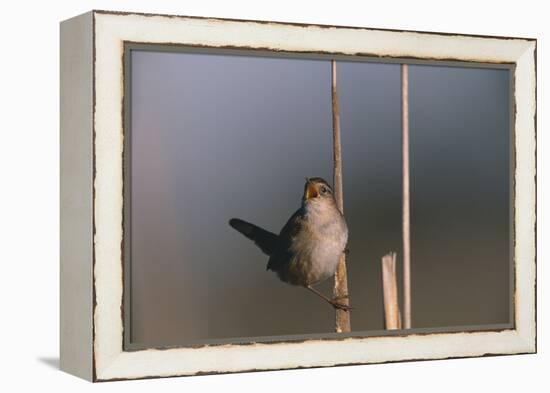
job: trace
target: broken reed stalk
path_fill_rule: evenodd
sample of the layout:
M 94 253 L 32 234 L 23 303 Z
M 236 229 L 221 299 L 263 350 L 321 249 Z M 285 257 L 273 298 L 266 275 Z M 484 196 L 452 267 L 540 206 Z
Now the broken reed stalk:
M 385 319 L 385 328 L 388 330 L 401 329 L 401 314 L 399 309 L 398 290 L 396 267 L 396 252 L 392 252 L 382 257 L 382 272 L 383 292 Z
M 331 85 L 332 99 L 332 114 L 333 136 L 333 152 L 334 170 L 333 179 L 336 203 L 343 215 L 343 197 L 342 174 L 341 142 L 340 127 L 340 118 L 337 93 L 336 68 L 336 63 L 333 59 L 331 62 L 331 71 L 332 81 Z M 346 257 L 343 253 L 339 261 L 335 275 L 333 293 L 334 297 L 339 302 L 349 306 L 349 299 L 347 279 Z M 335 309 L 335 328 L 336 332 L 351 332 L 350 314 L 350 310 Z
M 403 251 L 403 291 L 404 313 L 404 329 L 411 329 L 411 280 L 410 257 L 410 192 L 409 169 L 409 111 L 408 88 L 408 64 L 402 64 L 401 69 L 402 108 L 402 199 L 402 229 Z

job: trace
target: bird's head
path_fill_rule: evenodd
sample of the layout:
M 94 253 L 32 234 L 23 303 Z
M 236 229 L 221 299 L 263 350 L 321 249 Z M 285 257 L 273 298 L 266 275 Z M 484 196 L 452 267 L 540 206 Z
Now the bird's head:
M 318 177 L 312 178 L 306 178 L 306 182 L 304 187 L 303 202 L 304 203 L 315 201 L 329 200 L 332 201 L 334 200 L 333 191 L 330 185 L 323 179 Z

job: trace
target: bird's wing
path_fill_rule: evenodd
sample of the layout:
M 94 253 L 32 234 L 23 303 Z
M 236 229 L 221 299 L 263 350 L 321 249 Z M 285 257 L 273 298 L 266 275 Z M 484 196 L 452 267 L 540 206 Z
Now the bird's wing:
M 272 255 L 268 262 L 267 269 L 277 271 L 281 268 L 282 264 L 289 263 L 294 252 L 293 250 L 293 246 L 296 239 L 296 235 L 300 232 L 304 223 L 304 212 L 302 208 L 300 208 L 291 216 L 279 234 L 279 248 L 276 254 Z
M 282 229 L 279 235 L 283 246 L 290 247 L 295 235 L 300 232 L 304 223 L 304 217 L 305 213 L 302 207 L 291 216 L 285 225 Z
M 229 225 L 246 237 L 250 239 L 266 254 L 270 256 L 276 251 L 279 246 L 279 236 L 255 225 L 240 219 L 234 218 L 229 221 Z

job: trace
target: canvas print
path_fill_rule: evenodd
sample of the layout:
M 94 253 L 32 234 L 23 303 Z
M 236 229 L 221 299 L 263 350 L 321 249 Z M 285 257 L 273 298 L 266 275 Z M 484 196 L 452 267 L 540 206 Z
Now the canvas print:
M 293 340 L 351 335 L 356 336 L 488 329 L 512 324 L 513 267 L 511 249 L 511 169 L 513 165 L 511 68 L 501 65 L 413 62 L 404 70 L 400 63 L 378 59 L 198 49 L 135 44 L 126 51 L 125 106 L 125 223 L 125 338 L 128 348 L 170 347 L 211 343 Z

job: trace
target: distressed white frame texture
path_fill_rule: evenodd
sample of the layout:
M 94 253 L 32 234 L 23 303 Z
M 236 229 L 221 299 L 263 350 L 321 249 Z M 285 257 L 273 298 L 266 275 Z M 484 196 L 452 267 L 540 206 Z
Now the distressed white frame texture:
M 536 40 L 514 39 L 333 27 L 292 25 L 288 24 L 100 12 L 93 12 L 94 78 L 95 99 L 94 126 L 95 177 L 94 182 L 94 278 L 95 306 L 93 312 L 93 363 L 95 380 L 126 379 L 146 377 L 326 366 L 419 359 L 480 356 L 490 354 L 532 353 L 536 351 L 536 253 L 535 242 L 536 220 L 536 94 Z M 123 288 L 123 257 L 121 249 L 123 230 L 123 45 L 125 41 L 144 43 L 166 43 L 220 47 L 260 48 L 271 50 L 381 56 L 395 58 L 417 58 L 485 62 L 502 62 L 515 63 L 515 141 L 516 161 L 514 189 L 515 201 L 515 328 L 501 331 L 471 332 L 343 339 L 245 345 L 221 345 L 196 348 L 152 349 L 127 352 L 123 351 L 123 318 L 121 311 Z

